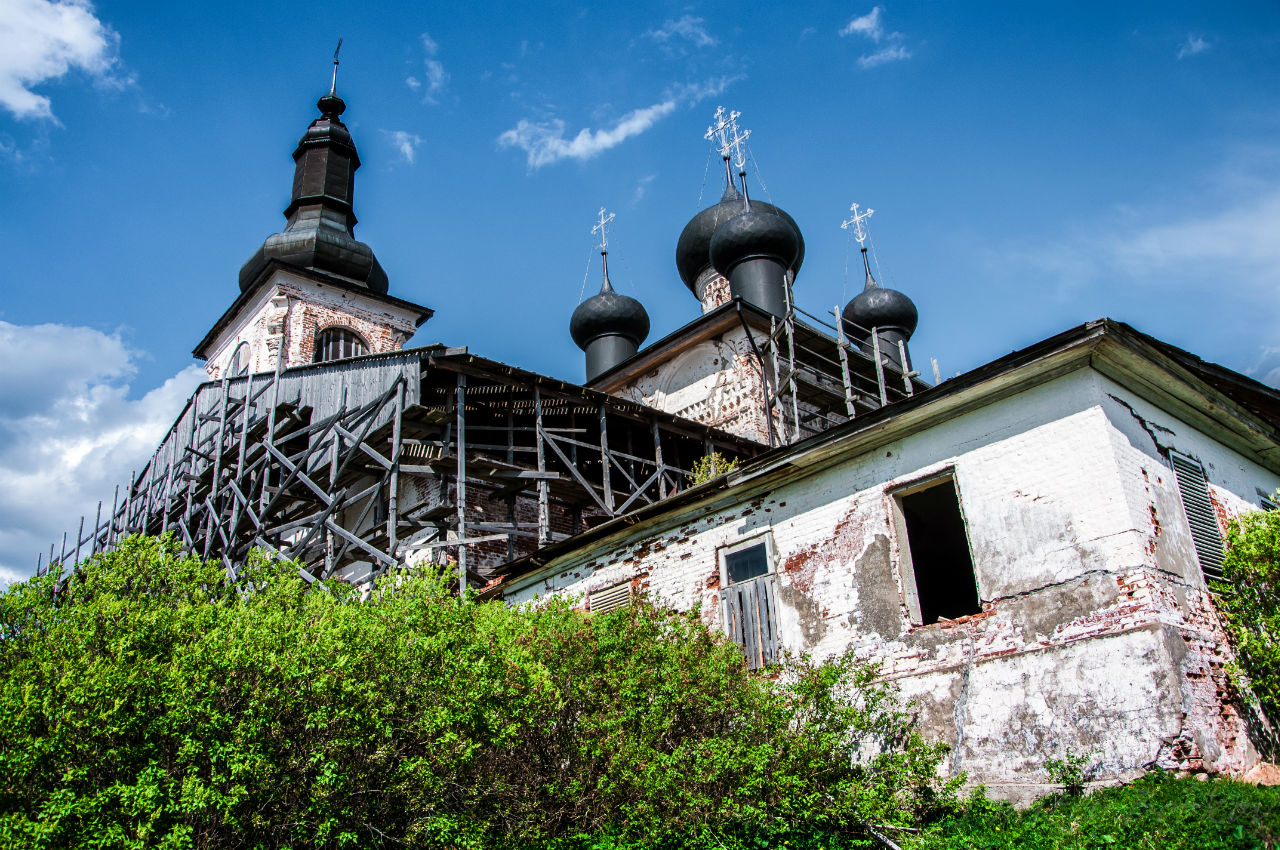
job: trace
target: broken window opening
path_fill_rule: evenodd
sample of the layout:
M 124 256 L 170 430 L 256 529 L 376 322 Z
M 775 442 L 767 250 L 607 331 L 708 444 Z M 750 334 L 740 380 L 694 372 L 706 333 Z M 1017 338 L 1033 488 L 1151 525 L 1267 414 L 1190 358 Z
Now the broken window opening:
M 765 537 L 733 545 L 720 550 L 720 564 L 723 584 L 721 596 L 726 633 L 742 650 L 749 669 L 757 669 L 776 662 L 780 655 L 776 611 L 777 605 L 776 578 L 772 568 L 773 559 L 769 538 Z
M 975 570 L 954 477 L 947 475 L 894 495 L 904 578 L 908 606 L 913 622 L 923 625 L 980 613 L 981 609 Z

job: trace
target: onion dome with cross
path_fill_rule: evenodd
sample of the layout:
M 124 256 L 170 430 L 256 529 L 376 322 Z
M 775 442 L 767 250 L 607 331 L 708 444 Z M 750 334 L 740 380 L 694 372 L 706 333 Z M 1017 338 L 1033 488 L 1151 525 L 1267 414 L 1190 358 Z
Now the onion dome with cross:
M 735 184 L 731 166 L 731 152 L 737 150 L 741 159 L 741 145 L 750 136 L 750 131 L 738 135 L 736 120 L 740 113 L 726 111 L 720 106 L 716 111 L 713 125 L 706 130 L 705 138 L 718 142 L 725 173 L 725 189 L 720 201 L 696 214 L 687 224 L 681 233 L 676 248 L 676 265 L 682 280 L 701 302 L 704 298 L 704 290 L 711 277 L 716 273 L 710 257 L 711 241 L 717 228 L 729 219 L 744 211 L 744 197 Z M 798 226 L 787 212 L 767 202 L 752 200 L 751 208 L 778 216 L 785 220 L 795 232 L 798 242 L 798 251 L 788 267 L 793 279 L 803 262 L 805 247 Z
M 897 290 L 881 287 L 871 273 L 865 242 L 867 235 L 863 222 L 873 214 L 874 210 L 859 211 L 859 205 L 855 203 L 851 208 L 853 216 L 842 224 L 843 229 L 853 229 L 854 237 L 859 243 L 865 271 L 864 290 L 848 302 L 842 311 L 846 333 L 867 351 L 871 345 L 871 336 L 876 336 L 886 357 L 899 368 L 910 368 L 909 353 L 906 364 L 902 362 L 907 343 L 918 325 L 918 310 L 910 298 Z
M 607 226 L 614 216 L 602 207 L 599 212 L 599 221 L 592 229 L 592 233 L 599 233 L 603 270 L 602 286 L 599 293 L 586 299 L 575 309 L 570 321 L 570 333 L 574 341 L 586 353 L 586 377 L 587 383 L 635 355 L 650 329 L 650 320 L 646 310 L 637 299 L 615 292 L 609 279 L 607 263 Z

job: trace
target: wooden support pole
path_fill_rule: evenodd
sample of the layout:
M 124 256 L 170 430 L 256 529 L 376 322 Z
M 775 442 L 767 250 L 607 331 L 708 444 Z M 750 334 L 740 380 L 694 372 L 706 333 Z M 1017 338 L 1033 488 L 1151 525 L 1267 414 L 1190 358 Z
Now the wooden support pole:
M 80 519 L 79 528 L 77 536 L 77 543 L 75 551 L 74 558 L 76 564 L 80 563 L 80 554 L 83 541 L 84 515 L 82 515 Z
M 612 463 L 609 446 L 607 422 L 607 409 L 601 404 L 599 411 L 600 442 L 602 471 L 602 482 L 606 509 L 611 516 L 615 513 L 615 503 L 613 489 L 611 485 L 611 469 Z
M 665 473 L 666 469 L 663 458 L 663 453 L 660 430 L 655 419 L 651 424 L 651 430 L 654 443 L 655 459 L 655 464 L 657 469 L 658 477 L 659 496 L 664 499 L 668 496 L 668 491 L 667 482 Z
M 277 359 L 276 370 L 273 382 L 271 406 L 268 412 L 268 421 L 267 430 L 264 438 L 265 446 L 273 446 L 276 426 L 276 421 L 284 359 L 282 350 Z M 269 496 L 269 484 L 271 476 L 271 463 L 264 465 L 259 502 L 260 512 L 266 509 Z M 280 346 L 283 350 L 283 338 Z
M 97 513 L 95 519 L 94 531 L 91 550 L 91 555 L 95 555 L 99 550 L 99 545 L 98 543 L 100 527 L 101 513 L 103 503 L 100 499 L 97 506 Z
M 455 401 L 456 415 L 456 488 L 457 514 L 456 537 L 461 540 L 466 538 L 466 458 L 465 415 L 466 375 L 458 372 L 457 377 Z M 459 546 L 457 556 L 459 588 L 460 597 L 464 596 L 468 586 L 467 573 L 467 546 Z
M 910 369 L 905 342 L 900 339 L 897 341 L 906 395 L 910 398 L 913 394 L 913 385 L 911 380 L 913 373 Z
M 882 356 L 877 326 L 871 329 L 871 338 L 873 349 L 873 355 L 880 401 L 881 406 L 888 405 L 887 390 L 885 380 Z
M 777 322 L 775 317 L 770 316 L 770 332 L 769 349 L 773 378 L 773 388 L 770 392 L 772 397 L 780 401 L 781 391 L 782 391 L 777 339 Z M 785 414 L 785 408 L 780 404 L 778 408 L 778 418 L 777 427 L 784 440 L 786 431 Z
M 392 444 L 391 469 L 389 474 L 387 531 L 388 541 L 388 554 L 393 560 L 400 561 L 397 555 L 398 535 L 399 507 L 398 497 L 400 462 L 402 443 L 402 422 L 404 407 L 405 388 L 403 381 L 398 381 L 393 418 L 391 440 Z
M 856 412 L 848 359 L 846 348 L 847 342 L 844 330 L 844 322 L 838 305 L 833 308 L 833 314 L 835 319 L 837 336 L 837 348 L 848 419 L 854 419 Z
M 60 552 L 58 561 L 60 565 L 65 563 L 66 549 L 67 532 L 64 531 L 62 537 Z
M 549 541 L 550 535 L 549 482 L 544 478 L 539 478 L 537 482 L 538 506 L 538 543 L 540 547 L 546 545 Z M 544 444 L 544 427 L 543 406 L 540 388 L 535 384 L 534 389 L 535 411 L 537 435 L 536 452 L 537 471 L 544 474 L 546 470 Z
M 130 531 L 131 510 L 133 499 L 134 483 L 136 475 L 136 470 L 131 470 L 127 486 L 126 499 L 123 509 L 123 515 L 121 523 L 121 531 L 126 537 Z
M 218 433 L 213 450 L 213 461 L 212 476 L 210 480 L 209 505 L 210 509 L 208 525 L 203 552 L 203 557 L 207 560 L 210 554 L 214 537 L 214 528 L 218 519 L 215 513 L 218 502 L 218 493 L 220 486 L 221 463 L 228 408 L 228 380 L 223 378 L 220 397 L 220 408 Z
M 109 518 L 105 544 L 104 549 L 112 546 L 114 542 L 115 526 L 115 518 L 117 513 L 119 489 L 118 483 L 114 489 L 112 509 Z
M 785 285 L 784 292 L 786 296 L 787 312 L 784 322 L 787 340 L 788 352 L 788 385 L 791 396 L 791 401 L 793 420 L 793 442 L 798 442 L 800 438 L 800 421 L 798 407 L 798 392 L 796 380 L 796 367 L 794 337 L 794 309 L 791 300 L 790 272 L 784 278 Z

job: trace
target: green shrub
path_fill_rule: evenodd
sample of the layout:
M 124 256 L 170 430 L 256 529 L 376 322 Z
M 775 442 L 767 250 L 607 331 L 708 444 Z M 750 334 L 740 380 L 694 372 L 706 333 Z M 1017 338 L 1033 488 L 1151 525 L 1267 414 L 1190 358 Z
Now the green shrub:
M 864 822 L 912 825 L 945 807 L 949 791 L 935 780 L 941 748 L 923 743 L 872 670 L 845 659 L 825 665 L 793 662 L 774 680 L 746 672 L 740 651 L 691 616 L 643 605 L 601 616 L 583 615 L 560 602 L 524 612 L 451 596 L 447 579 L 404 573 L 385 578 L 366 603 L 341 583 L 311 590 L 288 565 L 256 560 L 234 586 L 217 566 L 177 556 L 173 541 L 132 538 L 114 553 L 94 558 L 61 587 L 53 575 L 13 586 L 0 599 L 0 842 L 6 847 L 454 847 L 808 847 L 865 846 Z
M 1280 724 L 1280 511 L 1259 511 L 1246 514 L 1230 523 L 1223 565 L 1224 582 L 1218 587 L 1221 592 L 1219 604 L 1241 668 L 1252 687 L 1242 690 L 1247 698 L 1249 690 L 1255 695 L 1263 712 L 1274 725 Z
M 1280 790 L 1221 779 L 1202 781 L 1175 778 L 1167 773 L 1152 773 L 1132 785 L 1100 790 L 1086 796 L 1064 794 L 1048 797 L 1023 811 L 979 796 L 970 800 L 961 811 L 932 825 L 924 833 L 902 842 L 904 850 L 1088 850 L 1128 850 L 1141 847 L 1156 850 L 1257 850 L 1276 847 L 1280 837 Z

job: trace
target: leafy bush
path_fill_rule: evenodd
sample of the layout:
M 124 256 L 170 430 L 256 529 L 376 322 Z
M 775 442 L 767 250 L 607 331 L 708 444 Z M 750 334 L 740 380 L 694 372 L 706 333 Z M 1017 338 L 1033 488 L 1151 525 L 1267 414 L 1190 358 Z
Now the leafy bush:
M 562 602 L 523 612 L 454 597 L 445 579 L 406 573 L 385 578 L 366 603 L 341 583 L 310 589 L 288 565 L 256 560 L 234 586 L 217 566 L 178 556 L 173 541 L 132 538 L 117 551 L 94 559 L 62 586 L 51 576 L 13 586 L 0 599 L 0 842 L 7 847 L 630 847 L 865 846 L 863 823 L 911 825 L 939 810 L 950 791 L 935 780 L 941 748 L 923 743 L 872 670 L 845 659 L 824 666 L 795 662 L 776 681 L 746 672 L 740 651 L 689 615 L 642 606 L 598 616 L 580 614 Z
M 904 850 L 1089 850 L 1120 850 L 1124 848 L 1159 848 L 1163 850 L 1257 850 L 1276 847 L 1280 839 L 1280 788 L 1259 787 L 1224 779 L 1180 779 L 1164 773 L 1152 773 L 1132 785 L 1101 790 L 1087 796 L 1064 794 L 1046 798 L 1024 811 L 977 796 L 958 812 L 903 843 Z
M 1263 711 L 1274 725 L 1280 723 L 1280 511 L 1246 513 L 1230 525 L 1223 565 L 1224 580 L 1219 605 L 1242 670 L 1249 681 Z
M 713 451 L 697 460 L 689 476 L 691 485 L 697 485 L 728 473 L 737 468 L 738 460 L 727 458 L 719 452 Z

